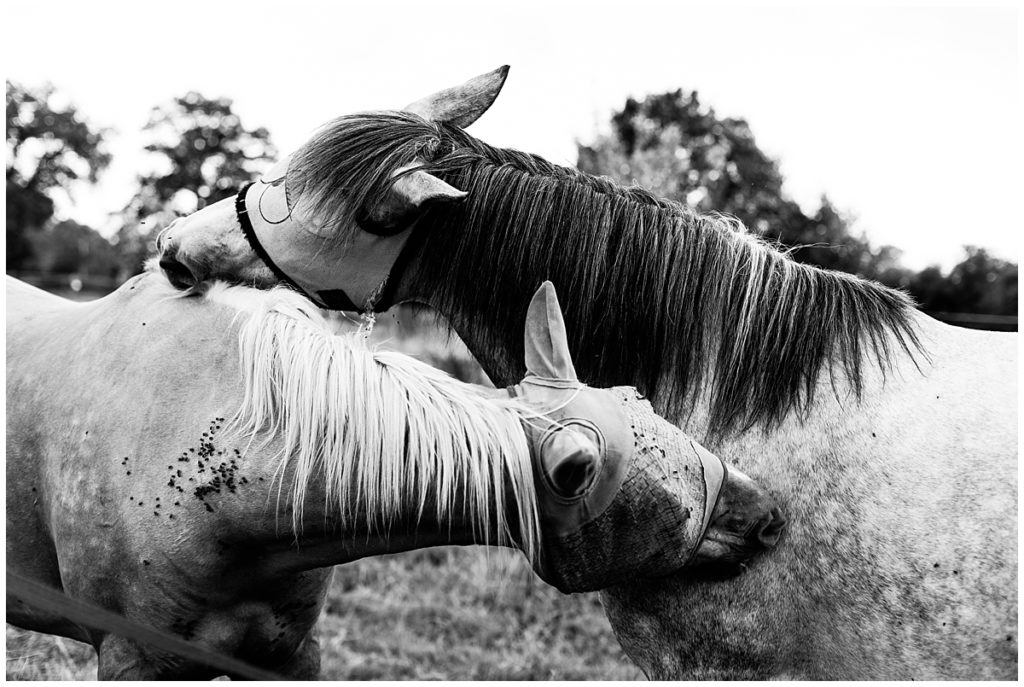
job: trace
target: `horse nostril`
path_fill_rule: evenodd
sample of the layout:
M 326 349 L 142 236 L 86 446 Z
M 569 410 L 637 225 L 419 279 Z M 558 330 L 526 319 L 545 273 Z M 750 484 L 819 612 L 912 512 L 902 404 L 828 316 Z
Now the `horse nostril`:
M 773 547 L 777 544 L 786 524 L 786 520 L 779 509 L 775 507 L 771 511 L 762 521 L 756 531 L 757 538 L 764 547 Z
M 172 256 L 165 253 L 160 258 L 159 265 L 170 283 L 176 288 L 183 290 L 193 287 L 198 283 L 198 280 L 188 268 Z

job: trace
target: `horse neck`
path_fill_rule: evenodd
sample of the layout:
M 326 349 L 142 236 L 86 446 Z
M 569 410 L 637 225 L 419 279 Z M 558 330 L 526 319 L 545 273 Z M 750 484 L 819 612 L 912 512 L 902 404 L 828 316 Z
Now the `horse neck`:
M 386 519 L 360 508 L 346 517 L 339 516 L 336 508 L 328 505 L 327 485 L 322 477 L 308 485 L 304 506 L 298 519 L 294 519 L 291 507 L 265 510 L 258 514 L 246 513 L 247 538 L 263 541 L 266 570 L 271 573 L 292 573 L 346 563 L 366 557 L 448 545 L 496 545 L 525 550 L 517 525 L 518 515 L 513 490 L 508 480 L 504 486 L 504 511 L 501 515 L 493 509 L 486 520 L 479 518 L 466 507 L 457 507 L 439 516 L 436 500 L 428 499 L 422 510 L 410 507 Z M 456 503 L 468 504 L 464 490 L 459 488 L 453 498 Z M 294 476 L 288 471 L 285 481 Z
M 520 530 L 525 549 L 534 550 L 538 525 L 529 448 L 516 403 L 459 382 L 407 356 L 373 349 L 357 338 L 329 336 L 318 324 L 288 310 L 305 306 L 303 301 L 288 296 L 272 310 L 264 310 L 242 324 L 239 334 L 240 364 L 244 385 L 240 408 L 232 424 L 245 435 L 270 437 L 278 460 L 273 480 L 277 485 L 278 508 L 292 508 L 284 523 L 264 523 L 266 528 L 290 524 L 299 541 L 315 540 L 314 559 L 325 565 L 376 553 L 443 543 L 502 543 L 505 538 L 515 542 Z
M 572 353 L 582 379 L 596 386 L 630 384 L 649 397 L 660 414 L 677 420 L 693 413 L 703 397 L 711 398 L 710 422 L 714 433 L 745 428 L 764 420 L 779 422 L 791 409 L 808 409 L 821 374 L 836 365 L 857 385 L 867 363 L 885 364 L 894 353 L 917 346 L 909 301 L 903 294 L 854 277 L 799 264 L 746 232 L 736 220 L 703 215 L 635 189 L 623 189 L 576 172 L 516 169 L 513 163 L 497 168 L 482 164 L 445 179 L 470 193 L 464 205 L 431 213 L 414 233 L 416 255 L 397 293 L 430 304 L 446 316 L 497 385 L 507 384 L 522 376 L 521 323 L 532 292 L 546 278 L 554 282 L 565 312 Z

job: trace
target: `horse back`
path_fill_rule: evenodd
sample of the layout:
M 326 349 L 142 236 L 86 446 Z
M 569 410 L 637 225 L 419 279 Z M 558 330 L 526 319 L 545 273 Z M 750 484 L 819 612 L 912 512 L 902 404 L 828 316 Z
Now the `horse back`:
M 72 302 L 14 278 L 8 275 L 6 281 L 6 314 L 8 331 L 23 319 L 42 309 L 47 311 L 63 307 L 73 306 Z

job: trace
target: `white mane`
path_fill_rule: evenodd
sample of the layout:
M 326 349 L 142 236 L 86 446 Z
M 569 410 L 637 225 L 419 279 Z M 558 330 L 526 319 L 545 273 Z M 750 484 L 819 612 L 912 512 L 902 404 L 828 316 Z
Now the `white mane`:
M 216 284 L 205 296 L 240 310 L 239 351 L 245 386 L 244 403 L 230 424 L 251 436 L 266 430 L 284 443 L 280 477 L 289 466 L 295 470 L 291 490 L 296 529 L 300 523 L 303 502 L 312 479 L 325 480 L 327 506 L 347 522 L 365 511 L 369 528 L 385 528 L 400 515 L 421 517 L 430 498 L 434 500 L 438 522 L 465 511 L 485 544 L 490 521 L 497 525 L 500 543 L 509 543 L 515 530 L 522 548 L 531 559 L 537 554 L 540 528 L 529 446 L 514 402 L 487 398 L 484 393 L 406 355 L 369 348 L 361 334 L 332 335 L 321 313 L 304 298 L 284 288 L 267 292 Z M 505 485 L 510 485 L 518 520 L 514 531 L 506 521 Z

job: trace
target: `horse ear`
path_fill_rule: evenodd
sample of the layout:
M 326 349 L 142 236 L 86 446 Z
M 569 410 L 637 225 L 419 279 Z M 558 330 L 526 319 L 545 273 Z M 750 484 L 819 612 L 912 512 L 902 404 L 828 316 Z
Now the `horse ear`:
M 431 204 L 457 202 L 463 200 L 467 194 L 457 189 L 435 176 L 423 170 L 416 170 L 397 178 L 383 200 L 368 211 L 367 222 L 363 222 L 363 228 L 372 233 L 384 235 L 395 233 L 405 228 Z M 410 168 L 405 166 L 396 171 L 396 175 L 406 171 Z
M 509 68 L 507 64 L 495 70 L 473 78 L 461 85 L 439 91 L 406 106 L 401 110 L 417 114 L 430 121 L 446 123 L 462 128 L 466 128 L 478 119 L 494 102 L 505 82 Z
M 534 295 L 528 309 L 525 328 L 525 361 L 528 374 L 542 377 L 576 381 L 577 378 L 571 358 L 564 321 L 553 284 L 549 281 L 545 281 Z

